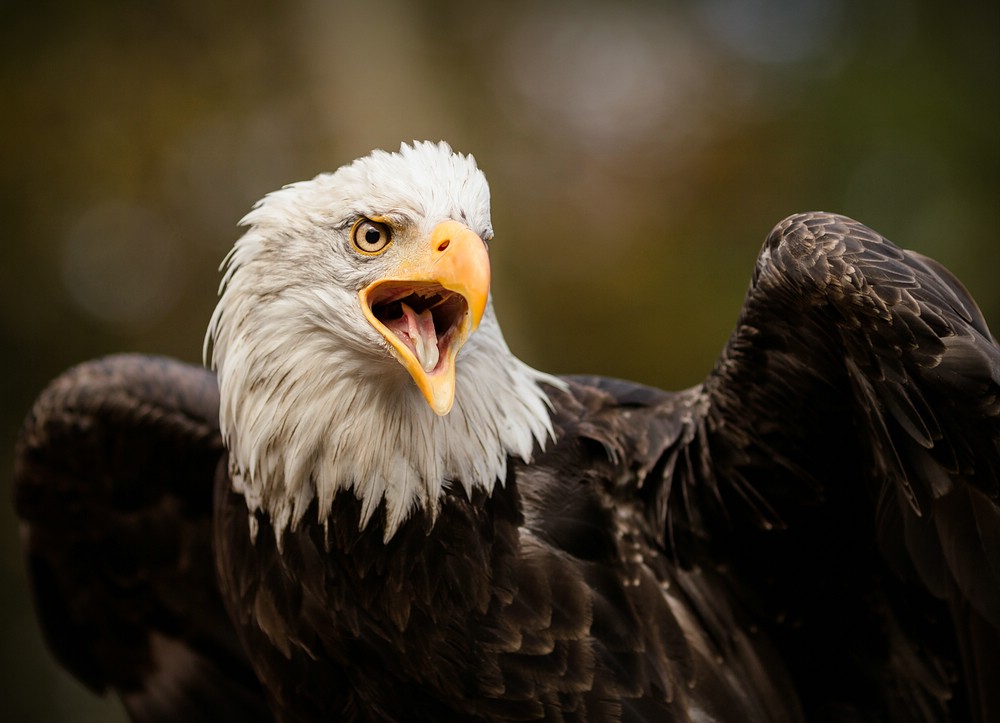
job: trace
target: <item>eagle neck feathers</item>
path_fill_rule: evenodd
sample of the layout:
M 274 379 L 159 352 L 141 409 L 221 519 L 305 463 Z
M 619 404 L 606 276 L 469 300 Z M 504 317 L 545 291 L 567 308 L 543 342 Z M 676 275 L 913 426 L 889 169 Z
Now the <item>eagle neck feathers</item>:
M 542 447 L 553 433 L 545 384 L 561 386 L 561 382 L 522 363 L 508 350 L 490 309 L 486 320 L 459 355 L 454 408 L 445 416 L 436 416 L 393 358 L 373 359 L 358 354 L 348 341 L 317 332 L 309 315 L 271 326 L 265 335 L 251 327 L 267 324 L 268 305 L 237 298 L 233 309 L 223 307 L 234 282 L 229 282 L 210 332 L 220 388 L 220 425 L 229 453 L 229 470 L 233 488 L 244 496 L 252 520 L 258 510 L 267 513 L 279 544 L 286 529 L 295 529 L 315 499 L 319 524 L 327 524 L 336 495 L 349 492 L 361 501 L 360 526 L 364 530 L 384 500 L 386 542 L 416 509 L 436 518 L 439 500 L 452 484 L 463 485 L 469 498 L 474 487 L 490 492 L 506 478 L 509 456 L 529 461 L 536 444 Z

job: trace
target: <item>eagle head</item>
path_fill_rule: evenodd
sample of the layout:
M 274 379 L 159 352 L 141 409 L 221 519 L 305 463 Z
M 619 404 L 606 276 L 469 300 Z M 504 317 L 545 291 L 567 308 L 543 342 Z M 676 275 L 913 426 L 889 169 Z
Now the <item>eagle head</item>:
M 384 535 L 387 540 L 417 508 L 435 516 L 440 496 L 453 484 L 489 490 L 504 480 L 509 455 L 526 459 L 553 433 L 543 384 L 559 385 L 558 380 L 529 368 L 509 352 L 491 307 L 488 243 L 492 237 L 488 183 L 472 157 L 455 153 L 445 142 L 404 144 L 398 153 L 377 151 L 331 173 L 288 186 L 263 198 L 241 222 L 248 228 L 226 258 L 219 300 L 205 339 L 220 385 L 220 425 L 228 448 L 232 486 L 246 497 L 252 520 L 259 509 L 269 514 L 280 543 L 282 531 L 295 527 L 315 500 L 318 520 L 325 524 L 336 494 L 348 489 L 362 501 L 361 527 L 367 526 L 384 501 Z

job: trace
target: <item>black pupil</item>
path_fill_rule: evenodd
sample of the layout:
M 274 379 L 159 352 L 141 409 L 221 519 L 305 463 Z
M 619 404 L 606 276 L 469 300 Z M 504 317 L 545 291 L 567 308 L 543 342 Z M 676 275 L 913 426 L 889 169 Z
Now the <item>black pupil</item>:
M 375 228 L 369 228 L 365 233 L 365 240 L 368 244 L 372 245 L 376 245 L 380 240 L 382 236 L 381 231 Z

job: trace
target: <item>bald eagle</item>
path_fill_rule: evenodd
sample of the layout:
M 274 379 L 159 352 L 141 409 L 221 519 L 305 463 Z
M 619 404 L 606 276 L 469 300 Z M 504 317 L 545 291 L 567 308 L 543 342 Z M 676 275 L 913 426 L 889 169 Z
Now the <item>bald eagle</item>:
M 392 153 L 377 151 L 336 171 L 267 195 L 243 220 L 246 230 L 229 255 L 206 342 L 213 372 L 159 357 L 115 356 L 85 363 L 53 381 L 31 410 L 17 444 L 16 497 L 41 626 L 58 660 L 94 691 L 115 691 L 135 721 L 671 721 L 1000 720 L 1000 350 L 977 306 L 954 276 L 931 259 L 900 249 L 856 221 L 826 213 L 797 214 L 779 223 L 764 243 L 734 332 L 704 383 L 675 394 L 605 377 L 559 377 L 533 370 L 510 353 L 491 306 L 489 244 L 493 236 L 487 182 L 473 160 L 442 144 L 414 143 Z

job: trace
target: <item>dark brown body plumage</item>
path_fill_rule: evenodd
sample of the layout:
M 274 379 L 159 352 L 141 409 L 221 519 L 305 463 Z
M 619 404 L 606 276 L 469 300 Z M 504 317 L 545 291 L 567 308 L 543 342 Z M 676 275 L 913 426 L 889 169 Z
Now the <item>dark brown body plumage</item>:
M 359 503 L 342 493 L 326 529 L 309 513 L 278 549 L 265 516 L 251 544 L 245 503 L 229 490 L 215 415 L 216 393 L 210 373 L 164 360 L 117 356 L 78 367 L 57 380 L 40 398 L 19 440 L 17 495 L 42 624 L 59 659 L 94 690 L 119 689 L 136 720 L 250 720 L 273 715 L 286 720 L 689 720 L 704 715 L 721 720 L 994 720 L 1000 713 L 995 677 L 1000 659 L 1000 352 L 976 306 L 954 278 L 932 260 L 902 251 L 856 222 L 826 214 L 806 214 L 784 220 L 764 245 L 736 331 L 704 385 L 673 394 L 606 379 L 571 379 L 567 391 L 552 390 L 556 439 L 530 463 L 512 460 L 504 485 L 471 500 L 454 484 L 434 522 L 417 512 L 386 545 L 378 521 L 358 532 Z

